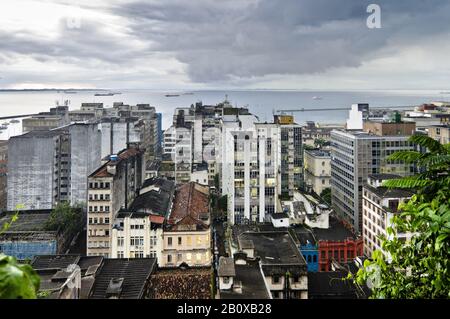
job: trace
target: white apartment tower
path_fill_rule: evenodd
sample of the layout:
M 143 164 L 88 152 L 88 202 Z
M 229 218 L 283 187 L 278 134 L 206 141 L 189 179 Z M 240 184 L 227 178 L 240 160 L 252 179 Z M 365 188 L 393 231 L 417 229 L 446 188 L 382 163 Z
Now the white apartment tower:
M 219 158 L 221 169 L 222 194 L 228 196 L 228 217 L 231 224 L 238 224 L 248 222 L 262 222 L 268 219 L 269 215 L 278 211 L 278 197 L 281 192 L 280 173 L 281 154 L 280 135 L 280 127 L 273 123 L 259 123 L 257 116 L 245 114 L 239 114 L 239 109 L 233 108 L 224 108 L 223 113 L 221 129 L 220 151 Z

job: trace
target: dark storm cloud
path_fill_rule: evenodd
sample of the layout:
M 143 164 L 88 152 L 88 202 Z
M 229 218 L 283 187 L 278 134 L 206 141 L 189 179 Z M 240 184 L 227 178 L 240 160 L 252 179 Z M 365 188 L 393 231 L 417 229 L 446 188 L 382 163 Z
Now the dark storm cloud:
M 10 66 L 23 57 L 32 58 L 39 62 L 57 62 L 91 70 L 100 77 L 108 78 L 113 68 L 117 77 L 141 79 L 149 74 L 143 70 L 163 68 L 154 56 L 169 60 L 173 57 L 185 65 L 185 69 L 172 61 L 165 65 L 177 75 L 186 73 L 192 82 L 225 84 L 254 83 L 273 76 L 318 74 L 341 68 L 355 68 L 378 57 L 397 56 L 410 45 L 421 45 L 427 38 L 436 37 L 436 49 L 441 41 L 448 41 L 450 30 L 449 22 L 450 4 L 448 0 L 413 0 L 405 1 L 383 0 L 212 0 L 163 0 L 118 1 L 92 1 L 81 7 L 91 12 L 113 16 L 117 29 L 91 18 L 82 17 L 81 28 L 67 28 L 65 17 L 61 17 L 58 31 L 47 38 L 33 30 L 11 32 L 0 29 L 0 65 Z M 373 30 L 366 28 L 367 6 L 371 3 L 378 3 L 382 9 L 382 29 Z M 68 0 L 46 2 L 70 4 Z M 76 78 L 81 79 L 87 75 L 80 71 Z M 427 53 L 434 51 L 435 46 L 427 48 Z M 58 76 L 55 68 L 49 76 Z M 63 74 L 58 77 L 63 78 L 70 75 Z M 26 73 L 19 76 L 26 78 Z
M 61 18 L 59 25 L 59 31 L 57 37 L 48 37 L 38 36 L 30 32 L 17 34 L 0 30 L 0 52 L 7 55 L 16 54 L 31 56 L 39 62 L 52 61 L 56 59 L 61 62 L 68 63 L 76 63 L 93 61 L 97 61 L 116 64 L 132 59 L 138 53 L 114 35 L 108 32 L 106 28 L 93 21 L 83 19 L 79 28 L 67 27 L 67 18 Z
M 421 37 L 449 31 L 448 20 L 450 13 L 448 2 L 444 0 L 424 1 L 366 1 L 356 0 L 334 1 L 325 0 L 241 1 L 139 1 L 115 8 L 114 13 L 128 18 L 131 24 L 133 34 L 139 38 L 151 41 L 153 50 L 165 51 L 174 53 L 178 60 L 186 64 L 188 73 L 192 80 L 201 82 L 258 77 L 274 74 L 303 74 L 323 72 L 331 68 L 346 67 L 357 67 L 363 62 L 372 58 L 392 40 L 403 42 L 415 41 Z M 372 31 L 366 27 L 367 5 L 374 2 L 382 6 L 382 29 Z

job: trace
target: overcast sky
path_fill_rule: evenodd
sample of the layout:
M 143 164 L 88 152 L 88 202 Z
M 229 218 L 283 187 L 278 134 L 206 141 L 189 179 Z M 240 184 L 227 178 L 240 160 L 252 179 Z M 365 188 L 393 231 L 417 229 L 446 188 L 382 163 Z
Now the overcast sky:
M 327 0 L 146 0 L 138 1 L 116 0 L 61 1 L 29 0 L 0 0 L 0 88 L 35 88 L 54 87 L 97 88 L 190 89 L 236 88 L 309 89 L 450 89 L 450 0 L 412 0 L 404 1 L 382 0 Z M 370 29 L 366 26 L 367 6 L 370 2 L 381 5 L 381 29 Z

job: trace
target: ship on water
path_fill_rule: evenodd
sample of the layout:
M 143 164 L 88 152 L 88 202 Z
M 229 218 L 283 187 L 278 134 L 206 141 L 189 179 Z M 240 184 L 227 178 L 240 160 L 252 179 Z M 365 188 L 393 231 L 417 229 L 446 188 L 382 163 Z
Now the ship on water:
M 114 96 L 114 93 L 96 93 L 95 96 Z
M 177 94 L 167 94 L 164 96 L 169 97 L 178 97 L 181 95 Z

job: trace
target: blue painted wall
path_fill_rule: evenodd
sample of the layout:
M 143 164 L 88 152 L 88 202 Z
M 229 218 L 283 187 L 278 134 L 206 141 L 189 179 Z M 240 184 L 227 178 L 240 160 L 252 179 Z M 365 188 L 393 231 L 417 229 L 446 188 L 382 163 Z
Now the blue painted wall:
M 307 263 L 307 268 L 308 272 L 318 272 L 319 268 L 319 256 L 318 247 L 319 246 L 308 243 L 308 244 L 300 246 L 300 251 L 304 257 Z
M 57 254 L 57 249 L 56 240 L 51 241 L 45 241 L 25 242 L 21 241 L 7 242 L 0 242 L 0 252 L 1 252 L 7 255 L 16 257 L 18 259 L 31 259 L 35 256 L 38 255 Z

